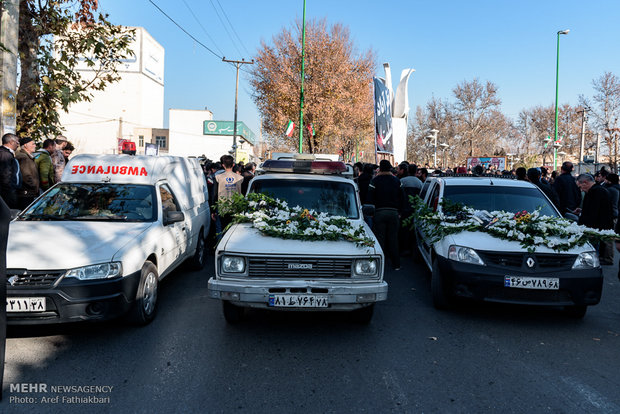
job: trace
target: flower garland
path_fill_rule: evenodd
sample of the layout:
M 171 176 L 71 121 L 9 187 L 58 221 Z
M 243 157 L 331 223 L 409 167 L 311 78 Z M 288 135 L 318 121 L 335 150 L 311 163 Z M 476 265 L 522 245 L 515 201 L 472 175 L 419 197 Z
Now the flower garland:
M 412 228 L 414 222 L 429 239 L 432 244 L 446 236 L 466 231 L 478 231 L 488 233 L 500 239 L 519 242 L 521 246 L 530 252 L 534 252 L 537 246 L 545 246 L 556 251 L 566 251 L 576 246 L 581 246 L 589 242 L 607 241 L 620 238 L 613 230 L 600 230 L 587 227 L 563 218 L 540 215 L 539 209 L 533 212 L 522 211 L 515 214 L 503 211 L 494 211 L 490 212 L 473 209 L 444 199 L 442 203 L 442 211 L 433 211 L 418 197 L 410 197 L 414 213 L 410 218 L 404 221 L 402 225 Z
M 303 208 L 299 206 L 289 208 L 286 202 L 258 193 L 251 193 L 246 197 L 236 194 L 229 198 L 220 200 L 217 204 L 218 212 L 223 215 L 232 215 L 232 221 L 225 231 L 233 224 L 244 222 L 250 222 L 262 233 L 266 235 L 285 239 L 308 240 L 328 240 L 333 241 L 344 240 L 356 243 L 357 245 L 370 247 L 374 247 L 374 239 L 368 237 L 362 225 L 355 227 L 347 218 L 340 216 L 332 216 Z

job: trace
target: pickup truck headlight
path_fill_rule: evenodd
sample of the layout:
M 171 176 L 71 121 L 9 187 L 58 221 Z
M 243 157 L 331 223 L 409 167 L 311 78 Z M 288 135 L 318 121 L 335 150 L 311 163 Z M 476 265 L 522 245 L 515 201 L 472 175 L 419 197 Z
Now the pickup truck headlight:
M 589 252 L 583 252 L 579 254 L 572 267 L 572 269 L 583 269 L 596 268 L 600 266 L 598 255 L 594 250 Z
M 221 260 L 221 269 L 222 273 L 244 273 L 246 265 L 245 264 L 245 260 L 243 257 L 235 256 L 223 256 Z
M 357 259 L 354 264 L 354 276 L 375 276 L 378 271 L 378 261 L 375 259 Z
M 474 264 L 479 265 L 485 265 L 485 264 L 476 252 L 475 250 L 467 247 L 453 245 L 449 247 L 448 254 L 448 258 L 452 260 L 464 263 Z
M 81 280 L 89 280 L 113 278 L 122 275 L 122 266 L 120 262 L 113 262 L 107 263 L 86 266 L 69 270 L 65 275 L 65 277 L 72 277 Z

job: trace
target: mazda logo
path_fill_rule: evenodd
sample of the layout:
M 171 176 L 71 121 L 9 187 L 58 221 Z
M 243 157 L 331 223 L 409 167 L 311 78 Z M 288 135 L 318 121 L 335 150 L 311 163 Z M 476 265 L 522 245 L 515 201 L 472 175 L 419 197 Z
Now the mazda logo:
M 531 257 L 529 257 L 526 261 L 526 263 L 529 268 L 533 268 L 535 264 L 535 260 Z

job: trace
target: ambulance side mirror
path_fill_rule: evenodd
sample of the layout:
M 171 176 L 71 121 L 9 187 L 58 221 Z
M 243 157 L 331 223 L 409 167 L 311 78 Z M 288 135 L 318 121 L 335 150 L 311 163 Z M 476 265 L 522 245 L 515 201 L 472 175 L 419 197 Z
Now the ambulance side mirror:
M 173 223 L 180 222 L 184 221 L 184 213 L 179 211 L 168 211 L 165 213 L 164 220 L 164 225 L 168 225 Z

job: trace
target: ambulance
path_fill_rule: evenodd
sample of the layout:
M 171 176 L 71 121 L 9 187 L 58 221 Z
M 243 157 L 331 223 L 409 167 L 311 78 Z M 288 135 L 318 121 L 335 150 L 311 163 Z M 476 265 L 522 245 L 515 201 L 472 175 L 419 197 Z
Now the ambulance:
M 203 172 L 197 159 L 168 156 L 90 155 L 76 155 L 65 167 L 61 182 L 51 188 L 15 218 L 10 224 L 7 253 L 7 319 L 9 324 L 39 324 L 111 319 L 123 315 L 137 324 L 148 324 L 156 315 L 159 282 L 187 259 L 197 269 L 204 267 L 206 256 L 205 239 L 209 232 L 210 218 L 207 187 Z

